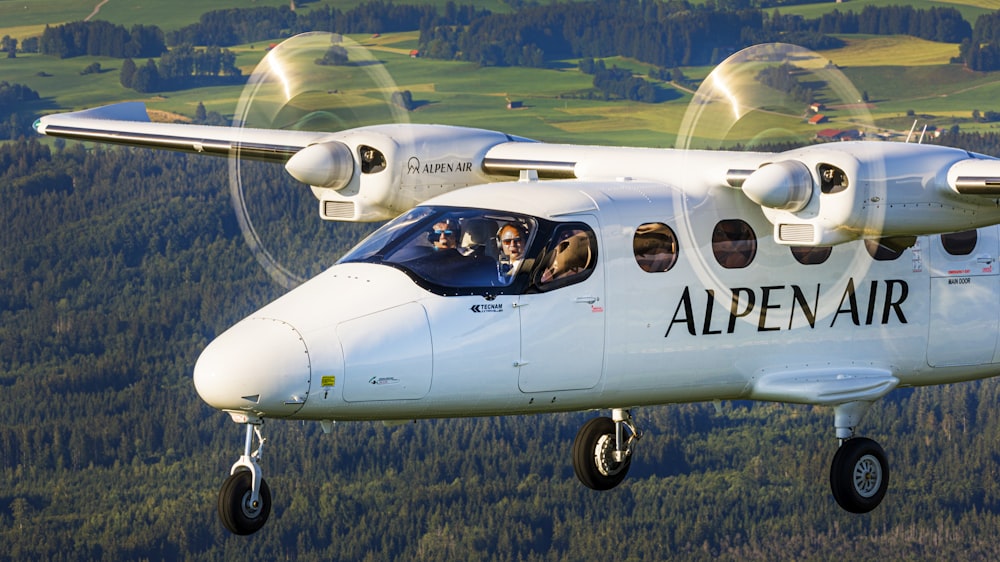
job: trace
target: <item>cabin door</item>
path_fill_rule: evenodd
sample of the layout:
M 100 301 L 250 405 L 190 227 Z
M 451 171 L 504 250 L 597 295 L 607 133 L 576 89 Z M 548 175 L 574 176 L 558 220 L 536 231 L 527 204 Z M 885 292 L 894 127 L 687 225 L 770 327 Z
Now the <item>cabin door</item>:
M 597 386 L 603 374 L 605 333 L 605 259 L 599 244 L 599 227 L 596 218 L 588 215 L 562 224 L 554 230 L 544 252 L 537 257 L 531 276 L 536 291 L 521 295 L 518 305 L 521 325 L 521 359 L 519 363 L 519 388 L 524 393 L 587 389 Z
M 1000 279 L 997 261 L 1000 250 L 996 225 L 980 229 L 929 237 L 930 285 L 931 298 L 928 349 L 928 364 L 935 367 L 987 364 L 994 361 L 997 350 L 998 329 L 1000 325 Z

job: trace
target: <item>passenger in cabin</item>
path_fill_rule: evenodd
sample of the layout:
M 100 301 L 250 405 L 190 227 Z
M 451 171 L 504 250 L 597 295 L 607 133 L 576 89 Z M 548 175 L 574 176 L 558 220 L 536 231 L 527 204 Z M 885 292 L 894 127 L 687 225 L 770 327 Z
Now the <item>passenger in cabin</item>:
M 581 229 L 565 229 L 559 233 L 556 244 L 551 252 L 548 264 L 543 271 L 539 281 L 544 284 L 552 281 L 569 277 L 582 272 L 590 265 L 591 257 L 590 239 L 585 231 Z

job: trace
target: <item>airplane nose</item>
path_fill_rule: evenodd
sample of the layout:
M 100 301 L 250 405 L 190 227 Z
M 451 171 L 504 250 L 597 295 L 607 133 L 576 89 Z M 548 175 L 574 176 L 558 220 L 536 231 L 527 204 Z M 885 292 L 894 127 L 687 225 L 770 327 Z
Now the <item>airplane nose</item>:
M 311 382 L 311 363 L 304 337 L 290 324 L 280 320 L 265 318 L 250 318 L 242 321 L 219 336 L 204 349 L 195 365 L 193 378 L 197 392 L 204 401 L 216 409 L 245 411 L 268 417 L 282 417 L 294 414 L 306 402 Z

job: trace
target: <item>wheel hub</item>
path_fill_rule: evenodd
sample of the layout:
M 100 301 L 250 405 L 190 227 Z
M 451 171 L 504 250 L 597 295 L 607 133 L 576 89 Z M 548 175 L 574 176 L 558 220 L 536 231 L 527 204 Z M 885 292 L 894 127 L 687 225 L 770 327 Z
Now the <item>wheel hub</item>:
M 240 503 L 242 509 L 243 515 L 249 519 L 253 519 L 259 516 L 261 511 L 261 503 L 258 501 L 252 501 L 252 490 L 247 490 L 244 494 L 241 502 Z
M 874 456 L 869 454 L 861 457 L 854 466 L 853 480 L 856 491 L 862 497 L 869 498 L 873 496 L 878 492 L 882 479 L 882 472 L 880 464 Z
M 607 434 L 601 436 L 598 440 L 595 449 L 595 464 L 599 472 L 605 476 L 612 476 L 620 472 L 626 464 L 623 462 L 617 462 L 614 460 L 615 446 L 615 440 L 613 435 Z

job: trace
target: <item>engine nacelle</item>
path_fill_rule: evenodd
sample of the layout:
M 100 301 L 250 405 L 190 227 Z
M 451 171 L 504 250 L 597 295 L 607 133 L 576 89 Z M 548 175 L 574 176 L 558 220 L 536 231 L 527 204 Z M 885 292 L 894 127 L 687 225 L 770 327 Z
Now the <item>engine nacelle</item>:
M 774 225 L 774 240 L 785 245 L 827 246 L 860 239 L 925 235 L 966 230 L 1000 222 L 999 189 L 986 187 L 991 179 L 1000 177 L 1000 161 L 970 154 L 962 150 L 938 146 L 898 143 L 851 142 L 809 147 L 786 152 L 749 174 L 741 184 L 745 194 L 760 205 L 765 215 Z
M 530 141 L 493 131 L 449 126 L 408 124 L 364 127 L 330 135 L 327 139 L 300 150 L 286 163 L 286 170 L 295 178 L 311 185 L 314 194 L 320 202 L 320 216 L 326 220 L 349 221 L 378 221 L 392 218 L 425 200 L 448 191 L 496 180 L 482 168 L 487 150 L 498 144 L 514 141 Z

